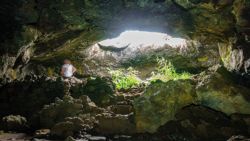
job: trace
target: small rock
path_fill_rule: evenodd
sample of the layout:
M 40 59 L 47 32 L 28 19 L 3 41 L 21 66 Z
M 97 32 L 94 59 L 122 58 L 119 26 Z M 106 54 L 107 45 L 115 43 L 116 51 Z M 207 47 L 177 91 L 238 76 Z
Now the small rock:
M 101 114 L 97 115 L 96 119 L 100 122 L 99 123 L 97 127 L 95 129 L 96 132 L 104 134 L 132 134 L 136 132 L 135 129 L 136 129 L 134 123 L 133 124 L 130 120 L 130 117 L 133 115 L 119 115 L 121 114 L 115 115 L 107 113 L 103 113 L 105 114 Z
M 59 123 L 58 123 L 52 128 L 51 133 L 52 136 L 66 138 L 69 136 L 73 136 L 74 134 L 75 129 L 76 131 L 74 124 L 71 122 L 61 122 Z
M 50 129 L 39 129 L 41 130 L 36 130 L 34 134 L 34 137 L 37 138 L 44 138 L 48 137 L 50 133 Z
M 77 141 L 72 137 L 70 136 L 66 138 L 65 141 Z
M 118 95 L 116 95 L 116 100 L 119 101 L 124 101 L 125 100 L 125 96 L 120 94 Z
M 106 141 L 106 137 L 100 136 L 91 136 L 90 138 L 89 136 L 89 141 Z
M 109 107 L 111 111 L 115 113 L 116 114 L 124 114 L 122 115 L 126 114 L 129 114 L 133 112 L 133 107 L 130 105 L 113 105 Z

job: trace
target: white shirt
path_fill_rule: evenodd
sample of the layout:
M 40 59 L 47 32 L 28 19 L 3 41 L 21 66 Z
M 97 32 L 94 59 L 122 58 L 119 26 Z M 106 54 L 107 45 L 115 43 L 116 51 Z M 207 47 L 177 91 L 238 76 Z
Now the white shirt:
M 64 71 L 63 74 L 64 77 L 72 77 L 73 75 L 73 65 L 69 64 L 64 64 L 62 67 Z

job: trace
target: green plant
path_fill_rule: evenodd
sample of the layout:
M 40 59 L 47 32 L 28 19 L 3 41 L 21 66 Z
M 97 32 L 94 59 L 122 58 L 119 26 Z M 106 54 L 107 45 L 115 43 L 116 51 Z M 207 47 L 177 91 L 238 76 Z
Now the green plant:
M 56 73 L 55 72 L 55 68 L 49 67 L 47 69 L 47 74 L 49 77 L 53 77 Z
M 185 79 L 189 79 L 192 75 L 191 74 L 187 72 L 177 73 L 175 69 L 175 68 L 171 62 L 163 58 L 157 58 L 157 67 L 155 72 L 152 72 L 152 77 L 149 79 L 152 81 L 161 80 L 165 82 L 171 80 Z
M 131 66 L 130 68 L 126 69 L 110 70 L 109 68 L 109 72 L 112 78 L 113 83 L 115 84 L 117 89 L 119 90 L 123 89 L 125 90 L 138 86 L 141 82 L 139 78 L 137 77 L 138 71 L 134 70 Z

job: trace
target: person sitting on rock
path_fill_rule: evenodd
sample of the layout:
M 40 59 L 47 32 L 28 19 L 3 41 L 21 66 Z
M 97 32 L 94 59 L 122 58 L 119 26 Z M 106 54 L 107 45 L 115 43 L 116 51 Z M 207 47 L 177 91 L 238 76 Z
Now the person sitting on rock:
M 74 78 L 74 74 L 77 70 L 72 64 L 70 60 L 66 59 L 64 60 L 64 64 L 61 69 L 61 74 L 64 79 L 65 82 L 76 83 L 82 83 L 82 81 L 78 79 L 75 77 Z

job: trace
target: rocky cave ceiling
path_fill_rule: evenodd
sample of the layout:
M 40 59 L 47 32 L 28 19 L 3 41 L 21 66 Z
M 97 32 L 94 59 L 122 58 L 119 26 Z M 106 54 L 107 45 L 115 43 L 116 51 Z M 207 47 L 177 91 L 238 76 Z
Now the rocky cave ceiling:
M 246 0 L 183 0 L 81 0 L 56 0 L 52 1 L 48 0 L 21 0 L 1 0 L 0 20 L 1 26 L 1 48 L 0 50 L 2 58 L 1 74 L 7 74 L 14 70 L 18 72 L 26 64 L 38 64 L 50 66 L 59 66 L 58 61 L 62 61 L 63 57 L 70 58 L 76 62 L 80 62 L 84 60 L 84 56 L 79 51 L 81 52 L 98 41 L 118 36 L 122 32 L 129 29 L 134 30 L 150 31 L 166 33 L 172 36 L 196 41 L 200 43 L 201 47 L 196 51 L 200 52 L 192 57 L 193 64 L 189 62 L 187 67 L 194 68 L 206 68 L 221 62 L 229 70 L 247 74 L 250 68 L 249 51 L 249 11 L 250 3 Z M 174 61 L 181 64 L 183 59 Z

